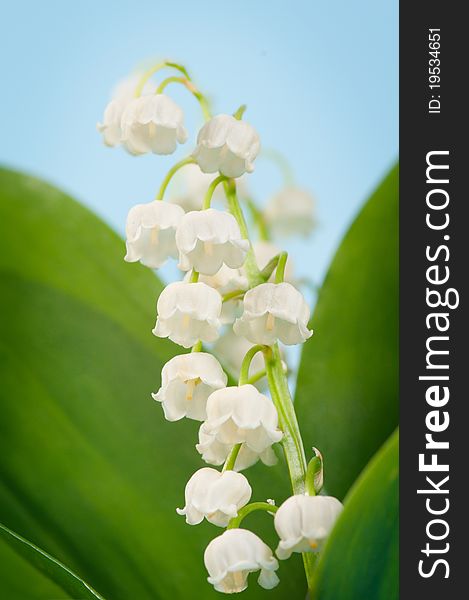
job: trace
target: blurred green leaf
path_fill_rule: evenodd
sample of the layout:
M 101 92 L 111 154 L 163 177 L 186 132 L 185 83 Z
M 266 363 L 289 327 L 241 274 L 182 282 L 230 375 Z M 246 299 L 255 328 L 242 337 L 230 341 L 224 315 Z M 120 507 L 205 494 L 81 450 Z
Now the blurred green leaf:
M 59 595 L 63 596 L 63 591 L 67 592 L 67 597 L 97 600 L 95 599 L 105 600 L 85 582 L 59 561 L 36 546 L 0 523 L 0 542 L 5 542 L 21 557 L 38 571 L 38 578 L 40 573 L 46 578 L 58 585 L 61 591 Z M 59 592 L 55 590 L 49 589 L 47 593 L 51 593 L 56 597 Z M 34 590 L 29 591 L 27 590 L 21 593 L 32 594 Z M 10 595 L 9 600 L 14 600 Z M 25 600 L 24 594 L 22 599 Z
M 177 423 L 165 422 L 160 406 L 149 397 L 159 387 L 161 365 L 179 348 L 152 336 L 156 299 L 162 285 L 149 269 L 123 262 L 124 244 L 120 238 L 88 211 L 56 189 L 32 177 L 0 169 L 0 276 L 2 285 L 0 339 L 1 410 L 0 431 L 0 505 L 3 522 L 61 561 L 111 600 L 147 599 L 218 598 L 207 581 L 202 555 L 207 542 L 222 531 L 208 524 L 190 528 L 174 510 L 183 504 L 184 486 L 191 474 L 203 464 L 195 449 L 198 424 L 187 419 Z M 244 598 L 304 598 L 305 582 L 300 558 L 280 567 L 281 584 L 272 592 L 263 591 L 253 580 Z M 274 494 L 279 503 L 290 493 L 283 464 L 273 468 L 255 466 L 249 474 L 254 500 L 264 500 Z M 255 515 L 249 522 L 270 545 L 276 543 L 271 520 Z M 14 597 L 11 578 L 0 563 L 0 597 Z
M 315 335 L 304 345 L 298 377 L 295 404 L 306 448 L 315 445 L 324 455 L 325 489 L 334 496 L 343 497 L 368 461 L 396 427 L 398 419 L 398 167 L 392 170 L 366 204 L 346 235 L 334 258 L 320 293 L 311 322 Z
M 399 564 L 398 560 L 399 546 L 399 458 L 398 453 L 399 435 L 397 430 L 372 460 L 351 490 L 345 501 L 345 507 L 327 543 L 317 568 L 312 600 L 346 600 L 367 598 L 371 600 L 397 600 L 399 595 Z

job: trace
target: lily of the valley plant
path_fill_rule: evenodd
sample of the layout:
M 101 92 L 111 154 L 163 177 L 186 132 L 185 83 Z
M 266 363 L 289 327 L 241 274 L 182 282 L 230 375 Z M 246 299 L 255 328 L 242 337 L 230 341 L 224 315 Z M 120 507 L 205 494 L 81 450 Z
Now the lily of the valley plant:
M 126 224 L 126 261 L 137 262 L 156 270 L 169 259 L 177 260 L 182 278 L 167 285 L 157 300 L 157 318 L 152 334 L 171 340 L 185 349 L 163 367 L 160 388 L 152 397 L 161 404 L 165 418 L 170 421 L 188 418 L 200 421 L 199 438 L 194 448 L 208 465 L 197 470 L 186 483 L 184 507 L 176 508 L 190 526 L 206 521 L 226 530 L 210 541 L 203 555 L 209 582 L 220 592 L 231 593 L 245 590 L 249 573 L 259 572 L 258 583 L 269 590 L 278 584 L 278 560 L 288 559 L 293 552 L 302 553 L 309 587 L 312 581 L 315 553 L 319 553 L 343 506 L 337 499 L 320 494 L 323 476 L 322 456 L 314 447 L 308 463 L 288 384 L 288 374 L 280 347 L 305 343 L 313 334 L 308 325 L 311 311 L 296 285 L 290 260 L 270 239 L 272 235 L 308 234 L 314 223 L 312 198 L 308 193 L 294 186 L 287 172 L 286 185 L 262 212 L 246 192 L 246 174 L 251 173 L 260 150 L 260 137 L 252 126 L 243 119 L 244 105 L 232 114 L 212 115 L 209 104 L 182 65 L 165 61 L 119 86 L 98 127 L 107 146 L 122 145 L 130 154 L 171 154 L 188 139 L 182 109 L 165 92 L 169 84 L 182 84 L 200 103 L 205 121 L 197 136 L 194 151 L 174 165 L 163 180 L 155 199 L 131 207 Z M 283 448 L 294 494 L 277 507 L 273 500 L 256 499 L 248 479 L 248 468 L 260 460 L 267 468 L 276 461 L 275 446 Z M 256 510 L 269 512 L 279 540 L 275 550 L 266 545 L 256 534 L 242 527 L 244 516 Z M 178 172 L 187 172 L 186 188 L 168 201 L 164 198 L 169 183 Z M 174 71 L 156 87 L 149 82 L 152 76 L 165 68 Z M 237 370 L 238 385 L 229 385 L 224 369 Z M 259 239 L 250 233 L 244 213 L 246 209 Z M 221 203 L 221 209 L 212 207 L 212 201 Z

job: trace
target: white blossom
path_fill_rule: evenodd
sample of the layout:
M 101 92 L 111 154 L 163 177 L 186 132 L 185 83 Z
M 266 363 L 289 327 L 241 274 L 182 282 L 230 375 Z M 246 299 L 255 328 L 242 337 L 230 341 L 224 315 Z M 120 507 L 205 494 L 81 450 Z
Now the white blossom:
M 194 352 L 186 354 L 175 356 L 163 366 L 161 377 L 162 381 L 161 386 L 157 393 L 151 396 L 156 400 L 161 402 L 166 419 L 170 421 L 175 421 L 186 417 L 201 421 L 206 420 L 206 404 L 208 396 L 215 390 L 225 387 L 227 382 L 227 377 L 217 359 L 210 354 L 202 352 Z
M 280 254 L 282 250 L 269 241 L 260 240 L 253 243 L 253 250 L 255 258 L 260 270 L 262 271 L 272 259 Z M 294 283 L 294 268 L 292 260 L 289 255 L 285 267 L 284 280 L 290 283 Z M 275 279 L 275 269 L 271 276 L 270 280 Z
M 193 283 L 173 282 L 162 291 L 157 301 L 157 311 L 158 315 L 153 334 L 159 337 L 168 338 L 174 342 L 186 348 L 193 346 L 197 341 L 212 342 L 218 338 L 219 334 L 222 299 L 219 293 L 202 282 Z
M 200 275 L 198 280 L 218 290 L 221 296 L 240 290 L 245 291 L 248 287 L 248 280 L 246 275 L 242 269 L 232 269 L 224 264 L 215 275 Z M 220 318 L 222 324 L 232 324 L 236 318 L 241 315 L 242 309 L 242 299 L 238 298 L 233 298 L 223 302 L 222 310 Z M 190 278 L 190 271 L 184 276 L 187 282 Z M 246 340 L 246 345 L 251 346 Z
M 184 214 L 183 210 L 178 206 L 165 203 L 161 201 L 154 201 L 149 203 L 136 205 L 129 211 L 126 224 L 126 244 L 127 252 L 125 258 L 126 262 L 135 262 L 140 261 L 143 265 L 153 268 L 160 268 L 169 257 L 176 258 L 178 254 L 175 239 L 176 228 Z
M 278 584 L 279 580 L 275 572 L 278 568 L 278 562 L 273 555 L 270 549 L 260 538 L 250 531 L 242 529 L 229 529 L 209 543 L 204 554 L 204 562 L 209 574 L 208 580 L 217 591 L 225 593 L 235 593 L 243 591 L 247 586 L 247 580 L 249 573 L 260 571 L 258 581 L 259 585 L 266 589 L 272 589 Z
M 251 497 L 252 489 L 244 475 L 230 470 L 222 472 L 206 467 L 195 472 L 189 480 L 185 489 L 185 507 L 177 510 L 178 514 L 186 516 L 186 522 L 191 525 L 199 524 L 205 518 L 213 524 L 222 527 L 226 527 L 232 517 L 236 517 L 239 509 L 247 504 Z
M 280 540 L 276 553 L 280 559 L 288 559 L 293 552 L 318 552 L 326 538 L 332 529 L 343 507 L 340 501 L 333 497 L 327 496 L 318 496 L 296 495 L 287 499 L 279 508 L 275 515 L 274 524 Z
M 258 391 L 252 384 L 222 388 L 212 393 L 207 400 L 207 419 L 201 426 L 199 433 L 199 442 L 196 447 L 204 460 L 210 464 L 219 465 L 225 461 L 233 447 L 237 444 L 243 444 L 241 451 L 245 449 L 244 456 L 240 454 L 236 462 L 236 468 L 240 470 L 249 466 L 259 459 L 268 464 L 272 464 L 275 460 L 275 455 L 272 450 L 271 446 L 282 438 L 282 433 L 278 428 L 278 415 L 275 407 L 270 399 Z
M 286 345 L 292 345 L 304 342 L 312 335 L 312 331 L 308 330 L 308 323 L 310 315 L 310 310 L 302 294 L 288 282 L 278 284 L 270 283 L 261 284 L 248 291 L 244 297 L 244 311 L 241 317 L 237 319 L 233 327 L 236 334 L 245 337 L 254 344 L 260 344 L 271 345 L 279 340 Z
M 252 172 L 254 168 L 253 163 L 260 150 L 260 139 L 253 127 L 243 120 L 238 120 L 230 115 L 222 114 L 214 117 L 203 126 L 198 134 L 197 145 L 193 155 L 202 170 L 206 173 L 220 172 L 228 177 L 239 177 L 246 172 Z
M 122 81 L 117 85 L 112 95 L 112 99 L 108 104 L 105 109 L 102 123 L 97 123 L 97 129 L 103 136 L 104 143 L 108 146 L 116 146 L 120 144 L 122 135 L 121 124 L 122 115 L 129 102 L 133 99 L 136 88 L 141 77 L 141 74 L 137 73 Z M 141 95 L 154 93 L 155 89 L 152 83 L 147 82 Z
M 300 235 L 306 236 L 310 234 L 315 225 L 314 209 L 315 203 L 314 199 L 308 191 L 294 187 L 287 187 L 274 196 L 267 205 L 265 211 L 265 217 L 268 225 L 272 233 L 279 236 Z
M 235 218 L 230 213 L 209 208 L 211 209 L 200 211 L 193 211 L 185 214 L 178 227 L 176 234 L 176 243 L 179 250 L 179 268 L 186 271 L 193 268 L 203 275 L 215 275 L 220 269 L 224 263 L 231 268 L 240 268 L 244 262 L 246 254 L 249 248 L 249 242 L 241 237 L 240 230 Z
M 127 150 L 132 154 L 138 155 L 150 152 L 161 155 L 172 154 L 176 149 L 178 143 L 183 144 L 187 139 L 187 133 L 183 125 L 183 111 L 173 100 L 164 94 L 141 96 L 130 101 L 124 109 L 121 120 L 122 142 Z

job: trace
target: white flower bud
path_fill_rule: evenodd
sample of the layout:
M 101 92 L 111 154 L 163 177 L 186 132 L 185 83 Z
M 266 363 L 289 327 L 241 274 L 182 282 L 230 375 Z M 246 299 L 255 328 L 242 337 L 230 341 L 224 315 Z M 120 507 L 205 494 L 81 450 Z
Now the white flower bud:
M 177 510 L 178 514 L 186 516 L 186 522 L 191 525 L 199 524 L 205 518 L 213 524 L 222 527 L 226 527 L 231 519 L 237 515 L 239 509 L 247 504 L 251 497 L 252 490 L 245 476 L 239 473 L 230 470 L 223 473 L 211 468 L 205 467 L 195 472 L 189 480 L 185 489 L 185 507 Z
M 258 134 L 249 124 L 230 115 L 223 114 L 214 117 L 203 126 L 198 134 L 197 145 L 193 155 L 204 173 L 214 173 L 218 171 L 228 177 L 239 177 L 246 172 L 252 172 L 254 168 L 253 163 L 260 150 L 260 140 Z
M 340 501 L 333 497 L 327 496 L 318 496 L 296 495 L 287 499 L 279 508 L 275 515 L 274 522 L 275 528 L 280 538 L 280 542 L 276 551 L 277 556 L 281 559 L 288 559 L 293 552 L 318 552 L 332 529 L 343 507 Z
M 215 390 L 225 387 L 227 382 L 227 377 L 220 364 L 215 357 L 207 353 L 199 352 L 192 353 L 175 356 L 163 366 L 161 379 L 162 383 L 157 393 L 151 396 L 156 400 L 161 402 L 166 419 L 170 421 L 176 421 L 185 417 L 201 421 L 206 420 L 206 404 L 208 396 Z
M 142 74 L 135 74 L 120 82 L 112 94 L 112 99 L 108 104 L 105 109 L 102 123 L 97 123 L 97 130 L 103 134 L 103 141 L 108 146 L 116 146 L 120 144 L 122 135 L 121 124 L 121 120 L 123 112 L 128 104 L 134 97 L 134 93 Z M 142 93 L 143 94 L 154 93 L 154 86 L 148 81 Z
M 139 204 L 131 208 L 128 214 L 126 225 L 126 241 L 127 253 L 124 259 L 128 262 L 135 262 L 140 261 L 143 265 L 153 268 L 158 268 L 164 264 L 169 257 L 177 258 L 177 249 L 175 239 L 175 231 L 185 212 L 178 206 L 168 204 L 161 201 L 155 201 L 145 204 Z
M 250 531 L 242 529 L 229 529 L 209 543 L 204 554 L 204 562 L 209 574 L 208 580 L 217 591 L 225 593 L 235 593 L 240 592 L 247 588 L 247 580 L 249 573 L 261 571 L 258 580 L 259 585 L 266 589 L 272 589 L 278 584 L 279 580 L 275 572 L 278 568 L 278 562 L 273 555 L 270 549 L 260 538 Z
M 122 137 L 122 143 L 131 154 L 138 155 L 150 152 L 161 155 L 172 154 L 176 149 L 178 143 L 183 144 L 187 139 L 187 133 L 183 125 L 183 111 L 172 99 L 163 94 L 157 94 L 138 97 L 129 102 L 123 112 L 121 121 Z
M 273 235 L 283 236 L 298 235 L 308 236 L 315 226 L 314 210 L 315 200 L 308 191 L 293 187 L 289 187 L 284 189 L 272 198 L 265 208 L 265 217 L 268 225 Z
M 269 283 L 260 284 L 246 293 L 244 299 L 244 311 L 242 316 L 237 319 L 233 327 L 235 333 L 245 337 L 254 344 L 260 344 L 271 345 L 279 340 L 286 345 L 292 345 L 302 343 L 312 335 L 312 331 L 308 330 L 308 323 L 310 315 L 310 310 L 302 294 L 289 283 L 284 282 L 279 284 Z
M 197 341 L 212 342 L 218 338 L 219 334 L 222 299 L 219 293 L 205 284 L 200 282 L 195 283 L 173 282 L 162 291 L 157 302 L 157 311 L 158 315 L 153 334 L 159 337 L 167 337 L 176 343 L 186 348 L 193 346 Z
M 244 458 L 239 455 L 235 466 L 239 470 L 251 465 L 259 458 L 268 464 L 272 464 L 275 456 L 271 448 L 272 444 L 281 441 L 282 433 L 278 428 L 278 417 L 276 409 L 271 400 L 260 392 L 252 385 L 247 384 L 239 386 L 228 387 L 217 390 L 210 395 L 207 401 L 207 419 L 202 425 L 199 431 L 199 443 L 196 448 L 206 462 L 217 465 L 221 464 L 225 461 L 234 445 L 239 443 L 243 444 L 241 451 L 245 448 Z
M 253 250 L 256 261 L 261 271 L 267 266 L 271 259 L 280 254 L 282 250 L 272 243 L 268 241 L 257 241 L 253 243 Z M 294 268 L 292 260 L 290 256 L 288 256 L 285 268 L 284 280 L 290 283 L 294 283 Z M 275 277 L 275 272 L 274 270 L 270 279 L 273 281 Z
M 224 264 L 232 268 L 241 267 L 244 262 L 246 254 L 249 248 L 249 242 L 241 237 L 240 230 L 235 218 L 229 213 L 212 209 L 200 211 L 193 211 L 185 214 L 180 223 L 176 233 L 176 243 L 179 250 L 179 268 L 186 271 L 193 268 L 203 275 L 215 275 Z

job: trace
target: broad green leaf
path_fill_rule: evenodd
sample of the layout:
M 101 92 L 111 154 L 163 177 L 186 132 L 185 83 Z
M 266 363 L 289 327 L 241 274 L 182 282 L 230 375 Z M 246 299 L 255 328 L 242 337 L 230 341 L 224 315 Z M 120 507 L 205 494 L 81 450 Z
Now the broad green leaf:
M 38 571 L 36 579 L 42 574 L 44 578 L 54 583 L 60 588 L 60 592 L 52 587 L 47 590 L 47 594 L 54 594 L 55 598 L 59 592 L 62 597 L 66 591 L 67 597 L 94 600 L 98 599 L 104 600 L 102 596 L 100 595 L 67 567 L 59 561 L 24 538 L 11 530 L 0 523 L 0 544 L 6 543 L 17 553 L 18 557 L 22 557 L 26 562 Z M 34 593 L 35 597 L 41 597 L 45 590 L 41 590 L 41 596 L 37 595 L 37 589 L 35 590 L 24 590 L 20 593 Z M 23 581 L 19 581 L 17 585 L 22 585 Z M 17 577 L 20 573 L 13 574 Z M 10 595 L 9 600 L 14 600 Z M 25 600 L 24 594 L 22 599 Z
M 195 450 L 198 423 L 186 420 L 172 424 L 164 420 L 161 408 L 149 395 L 159 387 L 161 366 L 179 348 L 152 336 L 156 298 L 162 286 L 150 270 L 123 262 L 124 242 L 92 214 L 63 193 L 33 178 L 4 170 L 0 172 L 0 278 L 2 289 L 0 297 L 0 376 L 2 383 L 0 390 L 0 507 L 3 523 L 67 565 L 105 597 L 114 600 L 176 600 L 189 597 L 209 599 L 219 597 L 207 583 L 203 559 L 204 548 L 221 530 L 208 524 L 190 528 L 174 510 L 183 504 L 184 485 L 193 472 L 204 465 Z M 280 503 L 290 492 L 283 464 L 271 469 L 259 464 L 248 472 L 255 501 L 273 497 Z M 305 586 L 300 558 L 280 567 L 281 585 L 272 592 L 265 592 L 253 581 L 244 597 L 303 598 Z M 271 545 L 276 542 L 270 517 L 255 514 L 248 523 Z M 0 563 L 0 597 L 9 597 L 10 590 L 1 588 L 8 580 Z
M 399 545 L 399 458 L 398 454 L 399 436 L 397 430 L 372 460 L 351 490 L 345 501 L 345 507 L 327 543 L 323 554 L 318 564 L 312 600 L 351 600 L 366 598 L 372 600 L 397 600 L 399 595 L 399 565 L 398 561 Z
M 298 377 L 295 403 L 305 445 L 318 447 L 324 457 L 325 486 L 328 492 L 339 497 L 343 497 L 364 466 L 396 427 L 398 422 L 398 171 L 395 167 L 368 201 L 346 235 L 334 258 L 321 290 L 311 323 L 315 335 L 304 345 Z

